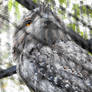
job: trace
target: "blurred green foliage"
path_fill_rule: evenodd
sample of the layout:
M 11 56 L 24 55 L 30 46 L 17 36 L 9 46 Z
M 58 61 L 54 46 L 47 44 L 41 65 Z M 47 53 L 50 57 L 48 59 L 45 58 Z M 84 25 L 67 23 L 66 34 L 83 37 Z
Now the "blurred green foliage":
M 19 5 L 19 3 L 17 1 L 13 0 L 9 0 L 8 3 L 8 9 L 10 13 L 12 10 L 13 7 L 15 10 L 15 15 L 19 20 L 20 16 Z
M 8 9 L 10 12 L 13 6 L 13 0 L 9 0 L 8 3 Z
M 74 23 L 70 23 L 69 25 L 68 23 L 68 27 L 71 27 L 75 32 L 75 29 L 76 25 Z
M 66 5 L 66 0 L 59 0 L 60 5 L 62 5 L 64 2 Z
M 37 0 L 33 0 L 35 4 L 36 2 L 37 4 Z
M 19 5 L 19 3 L 15 1 L 14 2 L 15 11 L 15 15 L 17 15 L 18 20 L 20 17 Z
M 74 4 L 72 8 L 72 10 L 76 11 L 76 16 L 80 16 L 80 11 L 79 4 Z M 75 15 L 75 12 L 74 13 Z

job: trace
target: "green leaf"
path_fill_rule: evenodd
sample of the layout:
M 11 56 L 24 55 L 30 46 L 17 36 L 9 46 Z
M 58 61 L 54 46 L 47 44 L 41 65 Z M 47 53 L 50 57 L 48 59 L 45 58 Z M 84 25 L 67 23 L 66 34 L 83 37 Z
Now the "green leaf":
M 8 10 L 11 11 L 13 5 L 13 1 L 11 0 L 9 0 L 8 3 Z
M 75 31 L 76 25 L 73 23 L 72 25 L 70 22 L 69 27 L 70 27 L 74 30 L 72 31 Z
M 74 32 L 76 27 L 77 26 L 73 23 L 74 24 L 71 23 L 67 25 L 69 26 L 68 27 L 72 28 L 73 30 Z
M 92 53 L 88 52 L 88 54 L 92 56 Z
M 80 33 L 83 38 L 84 34 L 81 30 L 81 33 Z
M 63 3 L 66 3 L 66 0 L 59 0 L 59 2 L 62 6 Z
M 91 12 L 89 12 L 90 17 L 92 17 L 92 9 Z
M 58 9 L 58 13 L 61 14 L 63 14 L 63 10 L 62 12 L 61 9 Z
M 79 33 L 81 33 L 80 28 L 78 26 L 77 31 Z
M 83 4 L 82 8 L 84 13 L 86 13 L 86 9 L 87 9 Z
M 86 9 L 87 11 L 87 9 L 85 5 L 82 6 L 82 11 L 84 16 L 87 15 Z
M 51 2 L 51 0 L 48 0 L 48 2 Z
M 90 30 L 90 34 L 92 34 L 92 30 Z
M 37 3 L 37 0 L 33 0 L 34 3 Z
M 15 10 L 15 14 L 19 20 L 20 16 L 19 5 L 19 3 L 15 1 L 14 4 Z
M 92 17 L 92 13 L 90 13 L 90 17 Z
M 84 35 L 84 39 L 88 39 L 87 31 Z
M 72 24 L 72 27 L 75 32 L 76 25 L 74 24 Z
M 76 9 L 76 16 L 79 16 L 80 14 L 80 9 L 78 4 L 74 4 L 72 9 L 75 11 Z M 75 12 L 74 11 L 74 13 L 75 13 Z

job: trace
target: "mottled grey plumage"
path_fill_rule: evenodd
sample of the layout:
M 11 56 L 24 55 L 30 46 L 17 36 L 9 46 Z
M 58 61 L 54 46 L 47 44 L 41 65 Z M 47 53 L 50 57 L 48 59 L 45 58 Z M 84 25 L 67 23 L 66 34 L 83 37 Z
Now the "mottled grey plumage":
M 19 30 L 16 30 L 14 37 L 14 54 L 16 58 L 17 62 L 17 70 L 20 76 L 29 88 L 34 90 L 36 92 L 91 92 L 92 90 L 92 65 L 92 57 L 83 49 L 73 42 L 67 33 L 66 27 L 65 26 L 53 12 L 47 7 L 41 8 L 43 7 L 36 9 L 30 13 L 26 16 L 23 23 L 19 28 Z M 25 25 L 30 23 L 28 22 L 30 22 L 32 23 L 28 26 Z

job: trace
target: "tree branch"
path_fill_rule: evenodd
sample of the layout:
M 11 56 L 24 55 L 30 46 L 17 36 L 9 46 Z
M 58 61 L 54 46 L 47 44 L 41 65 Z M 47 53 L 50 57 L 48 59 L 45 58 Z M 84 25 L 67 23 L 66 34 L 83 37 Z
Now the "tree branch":
M 0 79 L 4 78 L 5 77 L 12 76 L 10 75 L 16 74 L 16 66 L 11 66 L 10 68 L 3 70 L 0 71 Z
M 38 7 L 38 4 L 35 3 L 31 0 L 15 0 L 18 2 L 22 5 L 29 10 L 30 10 L 34 9 Z
M 71 29 L 69 29 L 68 33 L 73 40 L 80 46 L 84 49 L 88 50 L 91 54 L 92 52 L 92 39 L 88 40 L 83 39 L 79 34 L 75 32 Z

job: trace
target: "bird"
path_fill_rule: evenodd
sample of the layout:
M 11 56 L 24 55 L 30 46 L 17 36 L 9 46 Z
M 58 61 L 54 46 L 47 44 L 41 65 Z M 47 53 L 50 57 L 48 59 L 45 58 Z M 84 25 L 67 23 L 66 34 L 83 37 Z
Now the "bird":
M 13 50 L 14 60 L 16 61 L 17 67 L 17 73 L 28 87 L 30 90 L 34 90 L 34 92 L 91 92 L 92 90 L 92 66 L 92 56 L 89 55 L 88 52 L 76 44 L 67 33 L 67 29 L 65 25 L 62 20 L 58 17 L 56 13 L 54 12 L 47 6 L 42 5 L 42 6 L 35 9 L 31 11 L 26 15 L 25 15 L 18 28 L 15 32 L 13 38 L 14 41 L 12 42 L 14 43 Z

